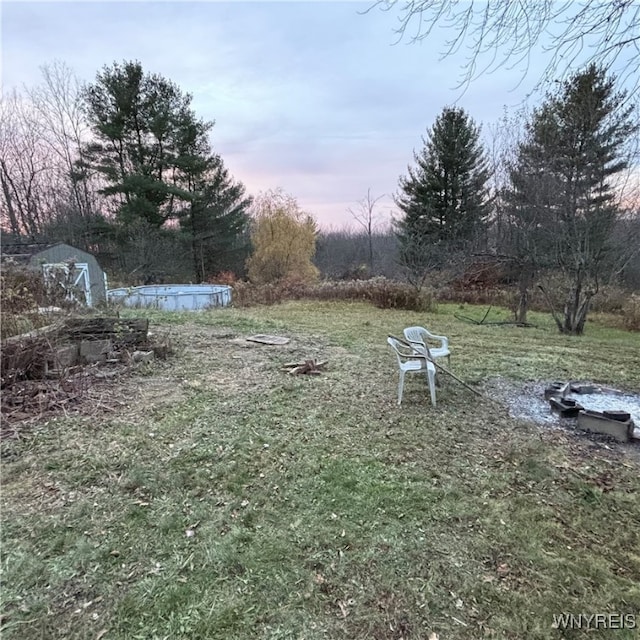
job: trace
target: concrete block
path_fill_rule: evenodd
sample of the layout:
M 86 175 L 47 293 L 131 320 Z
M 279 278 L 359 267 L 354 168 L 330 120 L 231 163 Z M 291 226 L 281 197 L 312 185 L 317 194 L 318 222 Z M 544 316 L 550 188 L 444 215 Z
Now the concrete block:
M 578 415 L 578 427 L 586 431 L 604 434 L 612 437 L 621 442 L 628 442 L 631 438 L 633 433 L 634 425 L 633 420 L 622 421 L 610 418 L 599 412 L 587 410 L 583 410 Z
M 571 384 L 571 392 L 579 394 L 592 394 L 597 393 L 601 390 L 599 388 L 593 385 L 583 384 Z
M 582 406 L 572 399 L 555 397 L 551 397 L 549 401 L 552 411 L 559 413 L 561 417 L 575 417 L 583 408 Z
M 113 350 L 112 340 L 84 340 L 80 342 L 80 358 L 89 363 L 100 362 L 104 362 L 107 358 L 107 354 Z
M 79 345 L 75 344 L 69 344 L 71 345 L 66 345 L 57 349 L 54 355 L 54 365 L 58 368 L 64 368 L 73 366 L 77 363 L 79 356 Z
M 54 349 L 47 357 L 45 364 L 45 375 L 48 377 L 59 377 L 77 364 L 79 360 L 79 346 L 76 344 L 69 344 Z

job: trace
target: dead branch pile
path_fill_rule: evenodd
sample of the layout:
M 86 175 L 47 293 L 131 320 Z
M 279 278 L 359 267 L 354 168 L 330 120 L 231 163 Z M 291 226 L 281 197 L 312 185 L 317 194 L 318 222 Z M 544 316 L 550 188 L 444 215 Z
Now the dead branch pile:
M 1 406 L 3 418 L 3 436 L 6 435 L 6 429 L 9 424 L 31 418 L 61 411 L 65 412 L 80 403 L 86 393 L 88 382 L 87 378 L 72 378 L 74 379 L 26 381 L 17 382 L 9 389 L 4 391 L 1 398 Z
M 502 259 L 492 256 L 476 256 L 474 261 L 452 283 L 453 290 L 460 291 L 479 290 L 494 289 L 508 281 L 508 270 Z
M 3 391 L 0 397 L 0 407 L 3 419 L 0 431 L 0 439 L 17 436 L 24 432 L 29 423 L 59 415 L 69 416 L 74 414 L 93 415 L 106 411 L 113 412 L 125 403 L 115 397 L 113 382 L 100 375 L 101 371 L 94 366 L 62 379 L 50 380 L 25 380 L 17 382 Z M 118 365 L 118 372 L 111 369 L 109 373 L 125 374 L 129 369 L 124 365 Z
M 13 426 L 19 422 L 82 409 L 82 413 L 104 409 L 109 410 L 113 402 L 95 394 L 113 378 L 127 372 L 137 364 L 151 361 L 152 357 L 166 358 L 172 351 L 171 342 L 165 337 L 159 337 L 150 342 L 147 319 L 126 320 L 115 317 L 73 317 L 28 333 L 3 340 L 0 349 L 0 384 L 2 391 L 0 402 L 3 420 L 2 437 L 16 432 Z M 107 399 L 112 395 L 108 392 L 104 392 Z
M 477 325 L 494 326 L 511 325 L 527 328 L 536 328 L 536 325 L 527 322 L 513 321 L 485 321 L 492 308 L 490 305 L 481 320 L 477 320 L 461 314 L 454 314 L 455 318 Z
M 302 362 L 295 362 L 285 363 L 282 370 L 286 370 L 290 375 L 298 375 L 302 374 L 311 375 L 317 375 L 321 374 L 322 370 L 327 365 L 328 361 L 317 362 L 315 359 L 309 359 Z
M 146 343 L 147 339 L 149 323 L 148 319 L 123 319 L 116 317 L 97 317 L 93 318 L 69 318 L 65 323 L 65 331 L 67 338 L 72 341 L 85 340 L 96 340 L 111 339 L 116 346 L 128 345 L 142 345 Z
M 3 340 L 0 350 L 0 384 L 3 389 L 20 380 L 31 379 L 42 379 L 51 371 L 65 371 L 81 362 L 90 362 L 107 359 L 107 355 L 126 349 L 148 346 L 148 320 L 144 319 L 127 320 L 114 317 L 96 317 L 94 318 L 69 318 L 55 324 L 28 333 Z

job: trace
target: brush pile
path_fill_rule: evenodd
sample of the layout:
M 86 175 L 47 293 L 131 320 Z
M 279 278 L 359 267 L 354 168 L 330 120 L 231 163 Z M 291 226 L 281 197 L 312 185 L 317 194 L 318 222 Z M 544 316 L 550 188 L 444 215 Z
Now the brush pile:
M 166 358 L 172 349 L 167 340 L 150 342 L 147 319 L 123 319 L 109 315 L 108 317 L 68 317 L 49 326 L 3 340 L 0 349 L 0 367 L 1 409 L 5 426 L 1 434 L 7 436 L 7 427 L 14 423 L 55 413 L 66 413 L 70 409 L 89 402 L 96 408 L 108 408 L 103 395 L 94 393 L 94 387 L 103 386 L 109 380 L 127 371 L 137 363 L 148 362 L 152 357 Z

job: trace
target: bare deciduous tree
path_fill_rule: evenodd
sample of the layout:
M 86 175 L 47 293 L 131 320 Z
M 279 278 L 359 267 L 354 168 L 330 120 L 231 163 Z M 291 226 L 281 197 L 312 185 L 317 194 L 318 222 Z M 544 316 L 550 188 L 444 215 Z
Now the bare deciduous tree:
M 451 29 L 454 34 L 447 42 L 441 54 L 446 57 L 466 49 L 468 53 L 460 86 L 464 86 L 482 74 L 508 65 L 512 67 L 527 62 L 536 46 L 552 55 L 540 83 L 551 81 L 571 70 L 577 63 L 584 64 L 595 62 L 608 69 L 615 63 L 621 63 L 625 71 L 621 80 L 629 80 L 633 91 L 637 91 L 640 81 L 640 4 L 635 0 L 619 0 L 607 2 L 600 0 L 585 0 L 578 2 L 551 0 L 486 0 L 482 2 L 461 2 L 455 0 L 378 0 L 370 8 L 380 8 L 387 11 L 398 9 L 398 26 L 396 30 L 400 38 L 409 37 L 413 42 L 425 39 L 439 26 Z
M 2 224 L 15 235 L 24 234 L 34 238 L 40 234 L 48 213 L 48 204 L 44 194 L 51 182 L 51 152 L 42 142 L 42 137 L 31 107 L 15 90 L 0 102 L 0 158 L 1 212 Z
M 378 216 L 375 210 L 376 205 L 384 196 L 384 194 L 375 198 L 372 197 L 370 188 L 368 189 L 366 197 L 358 201 L 355 209 L 348 207 L 348 211 L 352 217 L 365 231 L 367 238 L 368 251 L 369 273 L 373 276 L 374 266 L 373 236 L 378 222 Z
M 33 110 L 39 121 L 43 136 L 43 140 L 57 157 L 61 171 L 60 182 L 66 186 L 69 199 L 78 216 L 85 219 L 90 218 L 95 209 L 96 192 L 88 175 L 79 169 L 79 164 L 86 165 L 83 148 L 89 137 L 89 129 L 82 108 L 81 85 L 74 73 L 64 62 L 56 61 L 50 65 L 46 65 L 41 68 L 43 83 L 39 86 L 26 92 L 33 106 Z

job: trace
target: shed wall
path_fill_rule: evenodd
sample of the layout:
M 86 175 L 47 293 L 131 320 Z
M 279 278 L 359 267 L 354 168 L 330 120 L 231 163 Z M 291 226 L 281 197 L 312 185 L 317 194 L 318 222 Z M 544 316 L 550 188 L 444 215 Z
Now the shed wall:
M 91 254 L 66 244 L 58 244 L 43 250 L 33 255 L 28 263 L 33 266 L 39 269 L 43 263 L 61 263 L 72 258 L 76 258 L 76 262 L 81 263 L 87 263 L 89 270 L 89 278 L 93 305 L 106 301 L 106 289 L 104 279 L 104 272 L 101 268 L 96 258 Z

